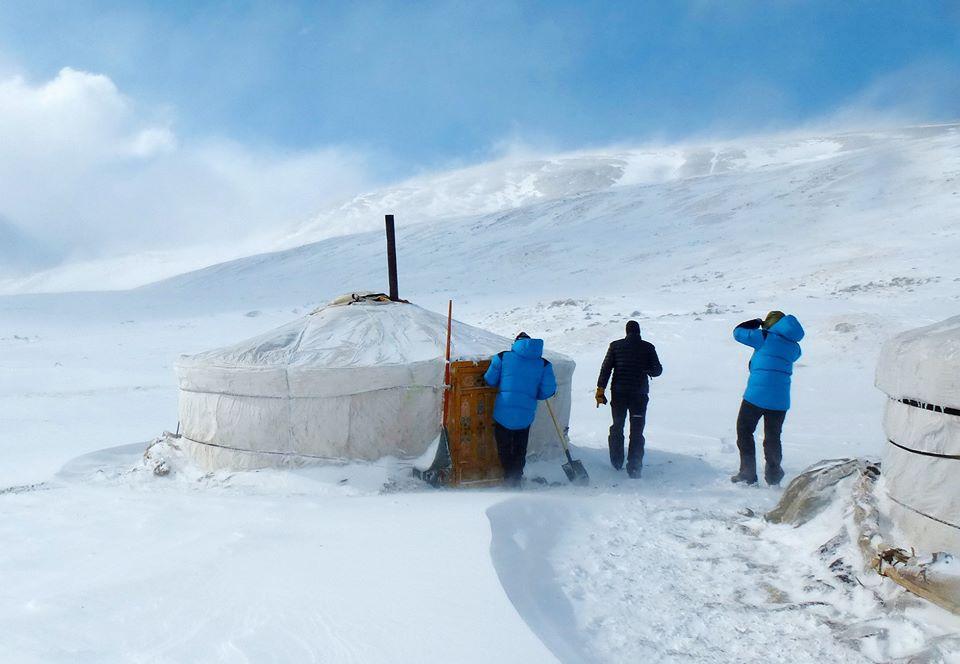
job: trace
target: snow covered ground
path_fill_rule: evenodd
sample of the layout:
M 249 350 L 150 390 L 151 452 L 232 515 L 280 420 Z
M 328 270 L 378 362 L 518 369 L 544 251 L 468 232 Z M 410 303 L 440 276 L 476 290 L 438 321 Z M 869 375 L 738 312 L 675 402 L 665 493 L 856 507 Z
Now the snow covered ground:
M 846 523 L 843 501 L 803 529 L 767 525 L 755 516 L 775 505 L 779 490 L 733 488 L 726 479 L 736 464 L 734 425 L 749 352 L 729 338 L 732 326 L 776 307 L 798 315 L 807 331 L 785 432 L 785 466 L 789 477 L 821 458 L 880 453 L 882 395 L 871 386 L 879 343 L 898 331 L 955 315 L 960 304 L 960 216 L 960 127 L 944 126 L 822 137 L 797 137 L 541 159 L 522 167 L 483 166 L 372 194 L 346 205 L 348 228 L 379 228 L 381 212 L 408 210 L 399 218 L 401 295 L 437 311 L 452 297 L 457 318 L 510 336 L 523 329 L 577 360 L 571 436 L 594 481 L 589 489 L 567 487 L 556 461 L 536 462 L 528 473 L 549 480 L 522 490 L 434 491 L 416 485 L 403 462 L 208 476 L 186 473 L 160 479 L 135 468 L 147 441 L 176 426 L 176 390 L 171 366 L 178 355 L 221 345 L 268 330 L 347 290 L 385 287 L 382 234 L 372 230 L 283 249 L 321 235 L 323 218 L 276 239 L 277 251 L 227 262 L 126 291 L 10 294 L 0 299 L 0 661 L 12 661 L 547 661 L 887 661 L 914 656 L 960 661 L 957 619 L 907 598 L 870 576 L 861 585 L 841 583 L 817 550 Z M 634 483 L 613 472 L 603 458 L 609 410 L 594 408 L 592 392 L 602 354 L 631 317 L 657 346 L 666 371 L 653 384 L 644 479 Z M 90 286 L 97 272 L 87 267 L 76 282 L 36 279 L 7 292 Z

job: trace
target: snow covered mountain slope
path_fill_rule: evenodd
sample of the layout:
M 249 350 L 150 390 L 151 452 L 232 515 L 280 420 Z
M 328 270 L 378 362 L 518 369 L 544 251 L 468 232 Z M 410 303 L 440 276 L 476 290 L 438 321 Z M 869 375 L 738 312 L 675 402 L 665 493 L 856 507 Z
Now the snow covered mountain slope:
M 668 148 L 642 159 L 630 151 L 541 161 L 541 167 L 492 176 L 483 167 L 355 200 L 343 218 L 371 230 L 223 263 L 125 291 L 0 295 L 0 540 L 6 543 L 0 562 L 0 661 L 504 661 L 767 661 L 777 648 L 792 662 L 947 660 L 960 656 L 957 618 L 920 604 L 874 577 L 846 584 L 815 551 L 847 522 L 841 502 L 803 531 L 745 516 L 771 508 L 779 490 L 735 488 L 727 479 L 737 462 L 734 426 L 750 351 L 731 340 L 731 327 L 776 307 L 797 315 L 807 330 L 784 434 L 784 462 L 789 478 L 816 459 L 879 453 L 883 396 L 872 387 L 876 355 L 883 340 L 903 329 L 945 318 L 960 310 L 960 125 L 825 137 L 744 141 L 704 149 Z M 298 472 L 151 475 L 139 463 L 146 440 L 176 426 L 176 356 L 230 344 L 278 326 L 345 291 L 386 287 L 382 212 L 398 213 L 401 295 L 439 312 L 452 297 L 457 318 L 507 336 L 525 330 L 576 360 L 570 438 L 592 477 L 591 488 L 571 489 L 554 459 L 535 463 L 530 472 L 558 485 L 531 484 L 525 491 L 427 491 L 412 483 L 402 461 L 313 468 Z M 658 348 L 665 374 L 652 381 L 644 478 L 631 484 L 605 460 L 609 409 L 594 407 L 593 393 L 603 352 L 631 317 Z M 318 239 L 325 229 L 307 225 L 297 237 Z M 830 551 L 851 563 L 849 546 Z
M 552 292 L 572 296 L 596 293 L 598 287 L 614 292 L 699 292 L 713 300 L 746 293 L 754 297 L 825 298 L 910 291 L 956 278 L 954 260 L 960 240 L 960 126 L 937 126 L 808 142 L 796 141 L 792 160 L 784 160 L 786 148 L 769 149 L 778 159 L 763 160 L 764 151 L 704 152 L 699 174 L 646 184 L 629 184 L 530 203 L 504 211 L 414 224 L 398 216 L 401 287 L 407 295 L 418 297 L 449 294 L 501 299 L 542 289 L 547 278 Z M 147 286 L 141 291 L 155 298 L 180 300 L 191 293 L 216 293 L 218 306 L 232 309 L 241 301 L 265 306 L 315 301 L 316 295 L 385 283 L 381 216 L 372 210 L 367 212 L 378 231 L 328 239 L 293 249 L 236 260 Z M 688 154 L 683 168 L 692 168 Z
M 50 292 L 84 290 L 115 290 L 134 287 L 229 258 L 299 247 L 307 243 L 381 229 L 383 213 L 394 212 L 402 226 L 438 221 L 451 226 L 467 219 L 593 194 L 646 186 L 648 200 L 662 196 L 676 199 L 666 212 L 671 218 L 678 213 L 693 215 L 685 219 L 708 223 L 718 202 L 711 188 L 697 183 L 713 176 L 739 176 L 770 184 L 787 199 L 800 183 L 796 178 L 814 177 L 806 182 L 809 193 L 816 193 L 831 181 L 848 173 L 841 164 L 859 161 L 859 171 L 868 179 L 903 181 L 902 161 L 929 165 L 927 158 L 955 144 L 957 125 L 940 125 L 893 130 L 827 135 L 790 135 L 638 148 L 623 147 L 539 157 L 518 154 L 477 166 L 417 178 L 367 193 L 318 212 L 312 220 L 289 229 L 279 229 L 273 237 L 229 238 L 216 247 L 189 247 L 65 264 L 25 277 L 0 280 L 0 293 Z M 854 176 L 851 182 L 830 192 L 843 199 L 843 190 L 870 193 L 869 183 Z M 793 167 L 840 164 L 840 171 L 826 169 L 791 173 Z M 932 167 L 927 175 L 934 180 L 950 177 L 951 167 L 945 163 L 943 170 Z M 784 202 L 784 212 L 809 202 L 798 196 Z M 745 192 L 746 202 L 763 193 L 758 189 Z M 873 174 L 867 172 L 871 163 L 877 168 Z M 695 198 L 703 211 L 695 210 Z
M 770 166 L 826 158 L 848 145 L 851 137 L 824 138 L 786 137 L 730 143 L 584 151 L 543 158 L 532 158 L 515 155 L 489 163 L 441 174 L 416 178 L 391 187 L 358 196 L 343 204 L 321 212 L 282 241 L 285 245 L 300 245 L 347 231 L 354 232 L 374 229 L 384 209 L 420 221 L 489 214 L 540 202 L 607 190 L 617 186 L 660 183 L 680 179 L 737 171 L 742 172 Z

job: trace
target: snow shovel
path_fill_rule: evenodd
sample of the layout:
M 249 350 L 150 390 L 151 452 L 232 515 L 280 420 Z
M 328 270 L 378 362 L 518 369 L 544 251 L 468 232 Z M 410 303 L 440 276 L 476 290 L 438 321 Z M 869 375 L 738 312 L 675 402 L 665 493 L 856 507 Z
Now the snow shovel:
M 451 342 L 452 330 L 452 299 L 448 303 L 448 313 L 445 358 L 444 387 L 442 402 L 442 411 L 441 430 L 435 456 L 429 468 L 422 470 L 414 469 L 414 475 L 434 486 L 439 486 L 448 482 L 452 468 L 452 462 L 449 447 L 449 435 L 446 424 L 449 407 L 450 375 Z
M 565 433 L 561 429 L 553 411 L 551 403 L 548 399 L 546 403 L 549 413 L 559 435 L 561 444 L 567 460 L 562 467 L 570 482 L 579 485 L 588 485 L 590 480 L 587 471 L 580 460 L 574 460 L 571 456 Z

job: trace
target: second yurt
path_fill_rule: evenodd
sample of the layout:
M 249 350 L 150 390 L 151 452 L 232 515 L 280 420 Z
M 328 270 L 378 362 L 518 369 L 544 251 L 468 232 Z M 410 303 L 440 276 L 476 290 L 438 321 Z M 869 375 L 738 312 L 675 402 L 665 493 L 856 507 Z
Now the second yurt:
M 884 345 L 877 370 L 876 384 L 888 397 L 885 407 L 884 426 L 887 442 L 882 465 L 882 474 L 887 495 L 891 502 L 891 517 L 908 542 L 919 551 L 960 553 L 960 315 L 939 323 L 900 334 Z

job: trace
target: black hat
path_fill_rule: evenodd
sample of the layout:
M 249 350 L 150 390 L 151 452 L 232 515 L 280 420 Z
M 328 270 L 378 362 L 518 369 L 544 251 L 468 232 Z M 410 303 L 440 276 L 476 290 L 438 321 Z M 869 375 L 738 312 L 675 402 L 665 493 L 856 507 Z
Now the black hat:
M 640 327 L 638 321 L 631 320 L 626 323 L 626 332 L 629 336 L 629 334 L 640 334 Z
M 531 337 L 525 332 L 521 331 L 516 337 L 515 340 L 524 339 L 528 339 Z

